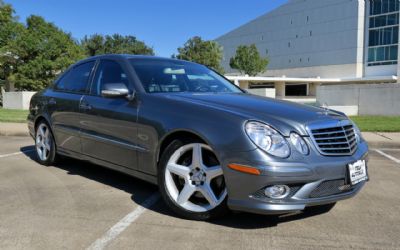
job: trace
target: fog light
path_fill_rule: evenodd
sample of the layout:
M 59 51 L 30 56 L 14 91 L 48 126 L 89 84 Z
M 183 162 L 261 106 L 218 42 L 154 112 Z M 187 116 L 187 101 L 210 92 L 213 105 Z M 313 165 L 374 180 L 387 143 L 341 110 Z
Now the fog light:
M 270 186 L 266 188 L 265 189 L 265 195 L 269 197 L 269 198 L 278 199 L 282 199 L 288 196 L 290 191 L 290 188 L 286 185 L 273 185 L 275 186 Z

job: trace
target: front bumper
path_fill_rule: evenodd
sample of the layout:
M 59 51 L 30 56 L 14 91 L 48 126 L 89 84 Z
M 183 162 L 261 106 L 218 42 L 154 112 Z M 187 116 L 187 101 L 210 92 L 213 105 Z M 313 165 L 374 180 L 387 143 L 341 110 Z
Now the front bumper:
M 236 153 L 229 157 L 224 157 L 224 166 L 226 166 L 232 162 L 258 168 L 262 175 L 254 175 L 246 174 L 224 167 L 224 173 L 226 183 L 228 190 L 228 206 L 233 210 L 245 211 L 249 212 L 265 214 L 282 214 L 302 210 L 309 206 L 319 205 L 332 203 L 352 197 L 358 193 L 364 185 L 365 181 L 353 186 L 348 185 L 347 169 L 347 165 L 361 159 L 368 161 L 368 146 L 365 142 L 361 142 L 354 154 L 350 156 L 331 157 L 323 156 L 318 153 L 313 149 L 309 156 L 304 156 L 292 150 L 292 155 L 287 159 L 279 160 L 273 159 L 258 149 L 248 152 Z M 263 190 L 266 186 L 281 184 L 288 185 L 292 190 L 289 196 L 284 199 L 271 199 L 263 194 Z

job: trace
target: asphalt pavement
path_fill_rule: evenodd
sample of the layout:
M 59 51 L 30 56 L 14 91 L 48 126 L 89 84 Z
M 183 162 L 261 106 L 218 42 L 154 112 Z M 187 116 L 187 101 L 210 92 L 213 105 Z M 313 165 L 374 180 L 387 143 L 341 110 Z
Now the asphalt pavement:
M 370 180 L 356 197 L 338 203 L 331 210 L 314 207 L 301 213 L 282 216 L 266 216 L 243 213 L 232 213 L 220 219 L 209 222 L 197 222 L 182 219 L 171 213 L 159 198 L 157 187 L 126 175 L 85 162 L 69 159 L 65 159 L 55 166 L 47 167 L 37 164 L 33 150 L 33 140 L 28 137 L 8 137 L 0 136 L 0 249 L 191 249 L 331 249 L 335 248 L 348 249 L 400 249 L 400 161 L 400 149 L 392 148 L 381 148 L 371 149 L 369 167 Z

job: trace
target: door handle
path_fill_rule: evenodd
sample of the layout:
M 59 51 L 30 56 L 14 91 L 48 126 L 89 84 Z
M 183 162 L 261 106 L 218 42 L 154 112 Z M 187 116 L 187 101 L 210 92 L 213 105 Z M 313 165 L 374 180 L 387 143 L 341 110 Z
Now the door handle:
M 56 105 L 56 100 L 54 98 L 50 98 L 48 102 L 49 105 Z

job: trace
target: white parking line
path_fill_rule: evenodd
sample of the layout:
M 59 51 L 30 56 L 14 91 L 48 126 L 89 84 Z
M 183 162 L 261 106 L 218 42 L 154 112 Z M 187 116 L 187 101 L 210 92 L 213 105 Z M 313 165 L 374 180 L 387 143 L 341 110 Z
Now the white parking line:
M 29 149 L 31 150 L 28 150 L 17 152 L 7 154 L 1 155 L 0 154 L 0 158 L 3 158 L 13 156 L 22 154 L 34 151 L 34 149 Z
M 90 245 L 87 249 L 94 250 L 98 250 L 103 249 L 114 239 L 120 234 L 130 225 L 136 220 L 138 219 L 140 215 L 144 213 L 150 207 L 159 199 L 159 192 L 153 194 L 135 209 L 130 213 L 128 214 L 117 223 L 108 230 L 102 237 L 98 239 Z
M 379 148 L 379 150 L 388 151 L 400 152 L 400 149 L 398 148 Z
M 381 151 L 382 150 L 375 149 L 376 152 L 389 159 L 399 164 L 400 164 L 400 160 L 392 156 Z

